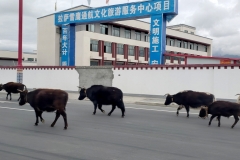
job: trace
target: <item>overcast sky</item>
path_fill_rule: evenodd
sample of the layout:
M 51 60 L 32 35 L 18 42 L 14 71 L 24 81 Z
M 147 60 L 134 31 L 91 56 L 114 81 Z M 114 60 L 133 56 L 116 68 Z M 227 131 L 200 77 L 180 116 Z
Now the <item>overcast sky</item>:
M 179 15 L 166 25 L 185 24 L 196 27 L 196 34 L 213 39 L 213 54 L 220 54 L 218 55 L 229 54 L 240 55 L 240 0 L 179 0 Z M 23 51 L 30 52 L 37 49 L 37 18 L 55 12 L 54 8 L 56 0 L 24 0 L 23 35 Z M 18 0 L 0 0 L 0 50 L 12 50 L 17 51 L 18 47 Z M 59 11 L 83 4 L 84 5 L 88 5 L 87 0 L 57 0 L 57 11 Z M 91 7 L 97 7 L 105 5 L 106 0 L 91 0 Z M 109 5 L 117 4 L 127 2 L 128 0 L 109 0 Z M 139 0 L 129 0 L 130 2 L 141 1 Z M 147 18 L 146 21 L 150 21 Z

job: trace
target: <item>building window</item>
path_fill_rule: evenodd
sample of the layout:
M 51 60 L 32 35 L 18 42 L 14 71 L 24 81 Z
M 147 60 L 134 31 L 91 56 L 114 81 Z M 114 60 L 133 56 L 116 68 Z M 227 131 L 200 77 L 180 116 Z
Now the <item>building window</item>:
M 123 55 L 124 51 L 123 53 L 123 44 L 117 44 L 117 54 Z
M 89 24 L 87 25 L 86 26 L 86 31 L 94 32 L 94 24 Z
M 191 32 L 191 34 L 194 34 L 194 32 Z
M 204 46 L 204 51 L 207 52 L 207 46 Z
M 188 30 L 184 30 L 185 33 L 188 33 Z
M 190 43 L 189 45 L 189 49 L 193 49 L 193 44 Z
M 172 39 L 170 39 L 170 46 L 174 46 L 174 40 Z
M 112 35 L 115 36 L 120 37 L 120 28 L 116 27 L 113 26 L 113 31 Z
M 34 61 L 34 58 L 27 58 L 27 61 Z
M 128 55 L 130 56 L 134 56 L 134 46 L 130 46 L 129 44 L 128 49 Z
M 108 35 L 108 26 L 103 24 L 100 24 L 100 32 L 101 34 L 105 34 Z
M 135 65 L 135 63 L 128 62 L 128 65 Z
M 98 40 L 91 40 L 90 43 L 90 51 L 93 51 L 98 52 Z
M 112 61 L 104 61 L 104 65 L 107 66 L 112 65 Z
M 165 56 L 165 60 L 170 60 L 170 57 L 169 56 Z
M 177 41 L 177 47 L 181 48 L 182 44 L 181 46 L 182 42 L 178 40 Z
M 111 43 L 109 42 L 104 42 L 104 53 L 112 53 L 111 47 Z
M 99 65 L 99 61 L 97 60 L 90 60 L 90 66 L 98 66 Z
M 145 57 L 144 54 L 144 48 L 143 47 L 139 47 L 139 57 Z
M 35 61 L 37 61 L 37 58 L 35 58 Z
M 131 39 L 131 30 L 126 30 L 125 28 L 125 38 Z
M 141 33 L 139 32 L 135 32 L 135 39 L 140 41 L 141 39 Z
M 124 65 L 124 62 L 116 62 L 116 65 Z
M 187 42 L 183 42 L 183 48 L 186 48 L 187 50 Z
M 150 42 L 150 38 L 148 34 L 145 34 L 145 42 Z
M 197 44 L 196 47 L 197 52 L 199 48 Z

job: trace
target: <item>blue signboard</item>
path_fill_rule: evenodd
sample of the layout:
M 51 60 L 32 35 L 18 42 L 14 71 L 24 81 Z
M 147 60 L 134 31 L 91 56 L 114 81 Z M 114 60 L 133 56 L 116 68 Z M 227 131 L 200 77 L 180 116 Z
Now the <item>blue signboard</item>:
M 59 26 L 65 24 L 72 24 L 70 23 L 78 24 L 82 24 L 98 22 L 110 21 L 117 20 L 123 20 L 132 19 L 145 18 L 150 17 L 150 15 L 167 13 L 172 14 L 177 14 L 176 0 L 153 0 L 151 1 L 135 2 L 131 3 L 115 5 L 103 7 L 88 9 L 84 9 L 82 10 L 65 12 L 55 13 L 55 25 Z M 174 17 L 171 14 L 169 20 Z
M 70 65 L 68 55 L 75 51 L 72 47 L 73 45 L 75 49 L 75 35 L 73 36 L 69 31 L 70 30 L 74 31 L 75 30 L 70 28 L 77 24 L 100 23 L 111 21 L 118 21 L 131 19 L 135 19 L 146 18 L 151 17 L 151 33 L 150 38 L 151 36 L 150 45 L 150 60 L 149 65 L 158 64 L 162 64 L 162 55 L 165 51 L 166 27 L 166 21 L 169 21 L 175 17 L 178 13 L 178 0 L 148 0 L 150 1 L 137 2 L 122 4 L 115 5 L 103 7 L 94 8 L 65 12 L 61 12 L 55 13 L 55 26 L 62 26 L 62 28 L 67 28 L 70 35 L 73 37 L 68 43 L 63 40 L 64 35 L 62 31 L 62 65 L 64 64 Z M 67 50 L 66 45 L 69 45 L 67 49 L 72 48 L 71 50 Z M 65 27 L 66 23 L 69 27 Z M 70 57 L 70 59 L 72 58 L 72 54 Z
M 62 32 L 61 39 L 62 39 L 61 44 L 62 42 L 61 49 L 61 66 L 68 66 L 69 64 L 69 27 L 67 24 L 66 26 L 64 25 L 62 26 L 62 30 L 61 34 Z
M 155 15 L 151 17 L 151 23 L 150 40 L 150 59 L 149 64 L 151 65 L 162 64 L 163 60 L 162 57 L 162 53 L 166 52 L 165 51 L 166 43 L 165 44 L 166 36 L 166 16 L 162 14 L 160 15 Z

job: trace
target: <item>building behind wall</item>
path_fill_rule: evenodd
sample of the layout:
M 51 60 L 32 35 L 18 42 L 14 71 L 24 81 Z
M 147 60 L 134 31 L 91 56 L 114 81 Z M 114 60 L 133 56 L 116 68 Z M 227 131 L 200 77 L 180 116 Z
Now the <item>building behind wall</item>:
M 137 20 L 129 20 L 125 21 L 118 21 L 106 23 L 101 23 L 82 25 L 77 25 L 75 28 L 75 65 L 78 66 L 103 65 L 134 65 L 139 64 L 148 65 L 150 40 L 149 32 L 150 24 L 146 22 Z M 166 41 L 166 51 L 174 53 L 178 53 L 178 52 L 203 56 L 212 56 L 212 40 L 208 38 L 202 37 L 195 34 L 196 28 L 183 24 L 172 26 L 167 27 L 166 34 L 167 34 Z M 54 14 L 50 14 L 37 19 L 38 24 L 37 35 L 37 64 L 42 66 L 51 65 L 60 65 L 61 57 L 60 50 L 61 52 L 61 41 L 60 37 L 62 29 L 54 25 Z M 65 10 L 63 12 L 89 8 L 86 6 L 81 5 L 81 6 L 76 7 Z M 178 63 L 184 64 L 184 59 L 180 57 L 176 57 Z M 165 59 L 166 64 L 171 63 L 170 58 L 166 56 Z
M 4 50 L 0 50 L 0 66 L 17 66 L 18 64 L 18 51 L 12 51 Z M 25 66 L 36 66 L 37 64 L 37 56 L 36 51 L 32 51 L 34 52 L 23 52 L 22 55 L 22 65 Z

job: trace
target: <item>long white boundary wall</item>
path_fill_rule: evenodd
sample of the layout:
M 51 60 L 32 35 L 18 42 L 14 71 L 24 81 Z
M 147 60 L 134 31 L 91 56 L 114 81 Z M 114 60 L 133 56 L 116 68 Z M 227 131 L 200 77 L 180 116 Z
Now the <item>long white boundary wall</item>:
M 79 86 L 79 75 L 75 68 L 67 69 L 55 68 L 31 68 L 29 69 L 24 69 L 23 72 L 23 82 L 27 87 L 28 88 L 47 88 L 60 89 L 70 91 L 78 91 L 78 90 L 77 86 Z M 4 84 L 8 82 L 16 82 L 17 80 L 17 70 L 15 69 L 0 69 L 1 76 L 0 79 L 0 84 Z
M 233 67 L 226 67 L 221 67 L 168 67 L 168 69 L 165 67 L 155 67 L 151 69 L 150 67 L 140 68 L 125 68 L 127 67 L 119 68 L 115 68 L 113 74 L 114 72 L 113 86 L 120 88 L 124 93 L 137 94 L 160 95 L 164 95 L 167 93 L 174 94 L 180 91 L 187 90 L 192 90 L 196 91 L 209 92 L 214 94 L 216 98 L 236 99 L 237 97 L 235 95 L 240 92 L 240 71 L 239 66 Z
M 240 93 L 240 65 L 200 65 L 196 66 L 192 65 L 193 66 L 161 66 L 163 67 L 139 66 L 126 67 L 120 66 L 112 69 L 113 73 L 108 71 L 111 68 L 104 68 L 107 70 L 105 73 L 103 67 L 101 71 L 93 68 L 83 68 L 77 72 L 76 67 L 70 67 L 66 68 L 62 67 L 32 67 L 24 68 L 23 73 L 23 83 L 29 88 L 52 88 L 70 91 L 78 91 L 77 86 L 82 85 L 84 81 L 80 81 L 78 72 L 81 72 L 81 77 L 88 77 L 89 85 L 93 85 L 100 80 L 106 81 L 110 82 L 109 86 L 114 86 L 120 88 L 124 93 L 135 94 L 160 95 L 165 95 L 166 93 L 173 94 L 185 90 L 192 90 L 213 93 L 216 98 L 232 99 L 236 99 L 236 94 Z M 16 68 L 0 68 L 0 85 L 11 81 L 16 82 L 17 77 L 17 72 Z M 101 79 L 101 76 L 103 72 L 105 76 Z

